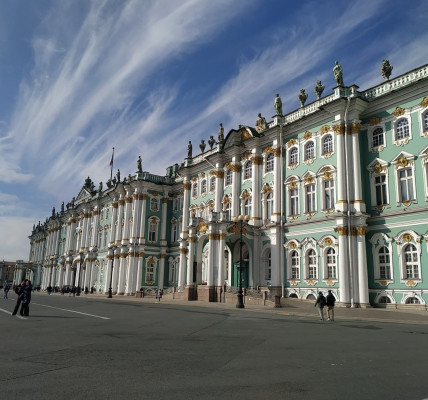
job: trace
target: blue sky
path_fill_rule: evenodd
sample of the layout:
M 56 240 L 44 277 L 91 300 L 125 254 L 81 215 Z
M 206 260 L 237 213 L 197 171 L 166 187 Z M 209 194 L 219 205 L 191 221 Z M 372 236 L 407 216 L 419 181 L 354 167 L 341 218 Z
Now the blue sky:
M 188 140 L 197 148 L 200 140 L 217 134 L 219 123 L 223 123 L 226 132 L 240 124 L 254 125 L 258 111 L 269 120 L 274 113 L 273 102 L 276 92 L 282 96 L 284 114 L 298 109 L 298 91 L 304 87 L 309 95 L 308 103 L 316 99 L 313 89 L 318 79 L 325 85 L 324 95 L 331 93 L 335 84 L 332 69 L 337 59 L 343 67 L 345 85 L 356 84 L 363 90 L 382 82 L 379 71 L 382 59 L 389 59 L 394 68 L 392 77 L 427 63 L 428 11 L 425 1 L 405 1 L 371 0 L 365 1 L 205 0 L 74 0 L 70 1 L 28 0 L 3 0 L 0 6 L 0 260 L 28 259 L 30 233 L 34 224 L 50 215 L 53 205 L 59 210 L 61 203 L 77 195 L 87 175 L 96 183 L 109 179 L 111 150 L 115 146 L 115 169 L 120 168 L 123 177 L 135 172 L 137 157 L 142 156 L 144 169 L 164 176 L 166 167 L 184 160 Z

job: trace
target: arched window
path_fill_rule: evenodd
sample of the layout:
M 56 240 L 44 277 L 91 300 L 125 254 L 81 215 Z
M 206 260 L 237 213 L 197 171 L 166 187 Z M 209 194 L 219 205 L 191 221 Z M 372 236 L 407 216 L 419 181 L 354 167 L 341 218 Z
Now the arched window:
M 223 201 L 223 210 L 224 216 L 226 220 L 231 220 L 231 202 L 229 197 L 227 196 L 226 195 Z
M 214 176 L 213 175 L 210 179 L 210 192 L 214 192 L 216 188 L 216 177 Z
M 274 155 L 271 153 L 269 153 L 266 158 L 266 166 L 265 171 L 266 173 L 271 172 L 274 170 Z
M 378 255 L 379 269 L 379 278 L 382 279 L 391 279 L 390 261 L 390 257 L 389 250 L 387 247 L 383 246 L 379 249 Z
M 273 195 L 271 192 L 267 194 L 266 199 L 267 217 L 268 220 L 270 220 L 273 212 Z
M 329 154 L 333 152 L 333 140 L 332 135 L 326 135 L 323 140 L 322 153 L 324 155 Z
M 317 259 L 315 251 L 311 248 L 307 253 L 307 265 L 308 279 L 316 279 L 317 277 Z
M 293 147 L 289 152 L 289 165 L 296 165 L 298 162 L 298 149 L 295 147 Z
M 294 249 L 291 253 L 291 279 L 300 279 L 300 269 L 299 256 L 297 251 L 295 250 Z
M 171 230 L 171 242 L 173 243 L 177 241 L 178 235 L 178 225 L 176 220 L 174 220 L 172 221 Z
M 145 277 L 146 283 L 153 283 L 155 279 L 155 262 L 153 259 L 146 264 L 146 272 Z
M 423 117 L 423 125 L 424 131 L 428 131 L 428 111 L 426 111 Z
M 226 186 L 228 186 L 232 184 L 232 170 L 230 169 L 229 168 L 226 172 Z
M 327 278 L 330 279 L 335 279 L 337 278 L 336 259 L 336 254 L 334 249 L 330 247 L 327 251 L 326 255 L 327 259 Z
M 195 182 L 192 187 L 192 197 L 197 197 L 198 193 L 198 184 L 199 183 Z
M 244 173 L 244 179 L 248 179 L 252 178 L 252 163 L 253 162 L 249 161 L 245 164 Z
M 312 140 L 305 145 L 305 160 L 315 159 L 315 148 L 314 143 Z
M 251 216 L 251 212 L 252 202 L 251 198 L 247 198 L 244 203 L 244 215 L 248 215 Z
M 410 136 L 409 125 L 409 124 L 407 119 L 400 119 L 396 124 L 396 140 L 400 140 L 406 138 Z
M 372 133 L 372 147 L 378 147 L 384 145 L 384 133 L 382 128 L 381 127 L 377 127 Z
M 202 195 L 206 194 L 207 190 L 207 182 L 205 178 L 203 181 L 202 179 L 201 186 L 201 195 Z
M 405 304 L 420 304 L 420 302 L 418 298 L 414 297 L 408 297 L 405 302 Z
M 404 249 L 405 275 L 406 279 L 419 279 L 419 267 L 417 251 L 416 247 L 412 244 L 408 244 Z

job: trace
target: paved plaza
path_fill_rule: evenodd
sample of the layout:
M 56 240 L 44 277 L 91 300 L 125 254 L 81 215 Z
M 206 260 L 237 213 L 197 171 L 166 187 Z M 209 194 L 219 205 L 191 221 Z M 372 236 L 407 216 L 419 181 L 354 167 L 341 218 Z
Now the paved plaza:
M 186 302 L 164 299 L 159 304 L 152 298 L 137 299 L 128 297 L 108 299 L 103 295 L 84 295 L 76 298 L 54 294 L 50 296 L 36 293 L 32 299 L 29 318 L 9 315 L 15 303 L 13 299 L 0 301 L 1 347 L 0 377 L 2 384 L 2 399 L 55 399 L 59 398 L 124 399 L 262 399 L 266 398 L 297 399 L 428 399 L 426 372 L 428 353 L 428 312 L 392 310 L 336 308 L 335 323 L 319 321 L 313 304 L 300 301 L 287 300 L 285 307 L 278 309 L 260 306 L 248 306 L 242 310 L 236 309 L 233 304 Z

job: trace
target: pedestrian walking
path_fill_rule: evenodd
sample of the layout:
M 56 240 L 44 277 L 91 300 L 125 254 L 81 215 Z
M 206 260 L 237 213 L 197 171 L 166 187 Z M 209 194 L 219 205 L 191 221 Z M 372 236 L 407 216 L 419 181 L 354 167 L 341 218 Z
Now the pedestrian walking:
M 314 306 L 317 307 L 318 305 L 319 316 L 320 314 L 320 319 L 324 321 L 324 308 L 326 304 L 326 299 L 322 292 L 320 290 Z
M 326 302 L 328 317 L 327 321 L 334 321 L 334 308 L 336 299 L 335 298 L 331 290 L 328 290 L 328 294 L 326 297 Z
M 24 288 L 23 289 L 23 293 L 21 309 L 20 314 L 27 317 L 29 316 L 29 305 L 31 301 L 32 286 L 30 280 L 26 280 L 26 283 Z
M 21 304 L 23 297 L 23 291 L 26 284 L 26 280 L 24 279 L 21 283 L 21 284 L 15 287 L 15 293 L 18 295 L 17 302 L 14 309 L 12 313 L 12 316 L 16 315 Z M 21 310 L 22 312 L 22 309 Z
M 10 285 L 8 284 L 7 283 L 4 287 L 4 295 L 3 299 L 8 299 L 8 293 L 10 289 Z

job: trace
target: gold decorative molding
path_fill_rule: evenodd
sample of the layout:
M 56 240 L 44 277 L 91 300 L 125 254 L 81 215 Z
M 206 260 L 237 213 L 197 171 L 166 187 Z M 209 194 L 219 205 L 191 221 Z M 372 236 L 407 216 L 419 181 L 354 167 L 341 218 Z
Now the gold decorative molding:
M 191 180 L 193 182 L 197 182 L 198 178 L 196 177 L 192 177 Z
M 382 166 L 379 163 L 375 164 L 372 168 L 372 172 L 374 173 L 378 173 L 385 172 L 387 168 Z
M 317 281 L 312 279 L 307 280 L 305 281 L 308 285 L 313 286 L 317 283 Z
M 420 106 L 424 107 L 428 107 L 428 97 L 424 97 L 424 98 L 420 104 Z
M 323 125 L 325 126 L 322 126 L 321 130 L 321 134 L 324 134 L 330 131 L 331 129 L 332 128 L 328 125 Z
M 242 160 L 246 160 L 250 159 L 251 155 L 252 154 L 250 150 L 246 150 L 242 155 Z
M 179 248 L 179 253 L 182 254 L 187 254 L 188 250 L 189 249 L 183 248 Z
M 281 147 L 276 147 L 278 148 L 274 148 L 273 147 L 272 152 L 275 158 L 276 157 L 280 157 L 281 155 Z
M 323 172 L 322 179 L 322 181 L 331 180 L 333 178 L 333 174 L 327 169 L 326 168 Z
M 332 238 L 327 238 L 324 240 L 324 244 L 327 246 L 332 246 L 330 245 L 334 242 L 330 239 Z
M 304 179 L 304 183 L 307 184 L 309 184 L 314 182 L 314 177 L 312 176 L 306 176 Z
M 251 196 L 247 190 L 243 190 L 245 191 L 242 193 L 242 197 L 241 195 L 242 200 L 251 199 Z
M 400 157 L 397 161 L 395 167 L 395 169 L 397 169 L 401 167 L 405 167 L 409 165 L 412 165 L 412 162 L 411 162 L 404 157 Z
M 406 242 L 408 243 L 413 240 L 414 240 L 413 236 L 410 234 L 406 234 L 404 235 L 403 235 L 402 239 Z
M 337 135 L 344 134 L 345 130 L 345 125 L 343 123 L 339 124 L 333 125 L 333 130 L 336 134 Z
M 364 227 L 358 226 L 359 227 L 355 227 L 356 233 L 359 236 L 364 236 L 368 231 L 368 227 Z
M 201 172 L 200 174 L 200 178 L 205 178 L 205 176 L 206 176 L 204 172 Z
M 162 197 L 162 202 L 163 204 L 167 204 L 169 200 L 169 198 L 165 197 L 163 199 Z
M 308 131 L 307 130 L 304 134 L 303 138 L 306 140 L 312 138 L 312 133 Z
M 290 249 L 294 250 L 295 248 L 296 250 L 297 246 L 295 242 L 291 242 L 289 245 Z
M 124 206 L 125 202 L 125 200 L 124 199 L 120 199 L 118 202 L 120 206 Z
M 381 123 L 382 119 L 381 117 L 374 116 L 370 119 L 369 124 L 369 125 L 373 126 L 377 125 Z
M 263 194 L 272 193 L 273 193 L 273 189 L 272 188 L 269 184 L 265 184 L 263 187 L 262 192 Z
M 407 280 L 405 284 L 407 284 L 405 285 L 409 287 L 413 287 L 417 286 L 417 282 L 416 282 L 412 280 Z
M 191 243 L 195 243 L 197 239 L 197 237 L 195 236 L 189 236 L 188 238 L 188 242 Z
M 294 139 L 290 139 L 287 143 L 287 147 L 289 148 L 294 145 L 297 145 L 298 141 L 297 140 L 293 138 Z
M 295 280 L 291 280 L 290 283 L 290 285 L 294 286 L 297 285 L 297 281 Z
M 241 131 L 241 139 L 242 141 L 246 140 L 253 137 L 252 136 L 245 128 L 242 128 Z
M 205 234 L 207 232 L 208 228 L 207 224 L 203 221 L 200 221 L 198 224 L 197 231 L 198 229 L 198 234 Z
M 396 108 L 393 112 L 392 114 L 396 117 L 398 117 L 404 114 L 405 112 L 405 110 L 404 109 L 400 107 L 396 107 Z
M 159 259 L 164 259 L 168 256 L 165 254 L 161 253 L 159 257 L 161 258 Z
M 191 183 L 189 182 L 184 182 L 183 185 L 183 189 L 186 190 L 190 190 L 191 188 Z
M 326 281 L 326 284 L 329 286 L 333 286 L 334 284 L 334 282 L 330 279 Z
M 361 124 L 357 123 L 352 123 L 350 127 L 351 133 L 352 134 L 358 134 L 360 132 L 361 128 Z
M 251 162 L 255 165 L 262 165 L 263 163 L 263 159 L 262 157 L 258 155 L 254 155 L 254 156 L 250 158 Z
M 230 168 L 232 171 L 233 172 L 240 172 L 241 168 L 240 164 L 236 163 L 232 163 L 230 166 Z
M 132 203 L 132 197 L 126 197 L 125 200 L 126 203 Z
M 342 226 L 344 227 L 336 227 L 335 226 L 334 231 L 340 235 L 347 235 L 347 231 L 348 231 L 346 226 Z

